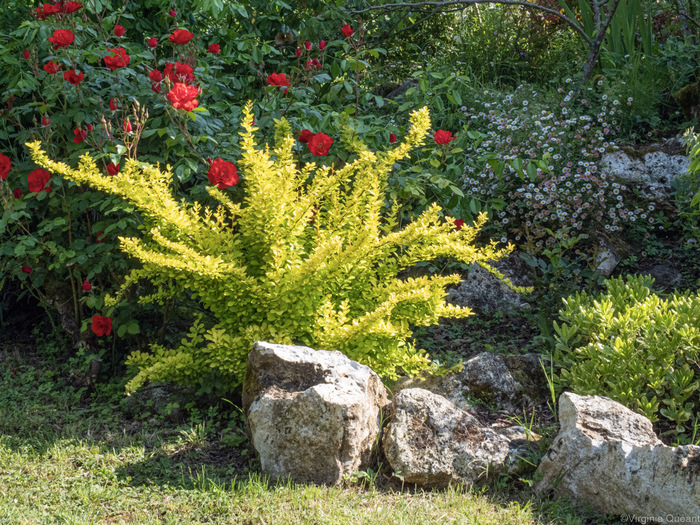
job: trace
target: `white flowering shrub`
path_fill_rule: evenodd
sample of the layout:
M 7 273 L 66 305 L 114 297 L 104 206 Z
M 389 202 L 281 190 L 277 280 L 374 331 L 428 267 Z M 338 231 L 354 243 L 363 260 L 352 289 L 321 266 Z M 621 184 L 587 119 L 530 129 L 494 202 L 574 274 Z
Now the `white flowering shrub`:
M 503 242 L 510 241 L 525 245 L 532 253 L 573 236 L 585 238 L 597 227 L 614 233 L 629 221 L 645 220 L 653 224 L 654 218 L 648 216 L 646 209 L 629 207 L 624 199 L 628 188 L 600 169 L 599 162 L 603 153 L 618 150 L 614 142 L 615 131 L 620 129 L 616 119 L 620 104 L 631 104 L 632 99 L 618 100 L 590 89 L 584 92 L 586 98 L 575 99 L 575 91 L 560 88 L 561 100 L 555 110 L 551 106 L 552 96 L 546 98 L 532 87 L 520 86 L 512 93 L 507 94 L 486 90 L 483 95 L 462 108 L 475 141 L 475 158 L 467 159 L 462 176 L 462 187 L 467 198 L 479 200 L 481 209 L 489 206 L 497 212 Z

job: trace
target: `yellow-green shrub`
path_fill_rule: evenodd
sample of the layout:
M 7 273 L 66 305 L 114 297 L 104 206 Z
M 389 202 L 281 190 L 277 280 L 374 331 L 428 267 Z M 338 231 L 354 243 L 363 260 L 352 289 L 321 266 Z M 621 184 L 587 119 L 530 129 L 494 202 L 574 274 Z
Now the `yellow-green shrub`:
M 342 135 L 344 144 L 357 157 L 340 168 L 309 164 L 299 168 L 294 159 L 290 124 L 283 119 L 277 122 L 274 149 L 256 147 L 250 104 L 243 117 L 242 156 L 238 164 L 246 184 L 242 204 L 235 204 L 224 191 L 209 186 L 209 194 L 221 203 L 214 209 L 175 200 L 170 186 L 171 172 L 131 160 L 117 177 L 103 176 L 90 155 L 84 155 L 77 169 L 49 160 L 38 142 L 29 144 L 36 163 L 73 181 L 121 196 L 135 204 L 149 226 L 145 238 L 120 238 L 122 249 L 144 265 L 130 274 L 126 286 L 144 277 L 156 285 L 160 291 L 149 299 L 161 300 L 172 294 L 189 292 L 217 317 L 218 323 L 208 331 L 197 321 L 188 336 L 176 350 L 152 344 L 152 353 L 133 352 L 127 361 L 140 369 L 127 388 L 135 389 L 146 382 L 170 380 L 192 385 L 230 387 L 241 381 L 248 353 L 254 340 L 304 344 L 317 348 L 336 349 L 391 379 L 401 372 L 414 374 L 430 365 L 425 353 L 410 344 L 411 326 L 434 324 L 441 317 L 464 317 L 471 311 L 444 303 L 446 285 L 460 281 L 457 275 L 398 279 L 398 272 L 418 262 L 446 255 L 467 263 L 496 259 L 509 251 L 474 247 L 473 240 L 487 217 L 481 216 L 474 226 L 455 230 L 453 218 L 442 219 L 438 205 L 433 205 L 414 222 L 399 230 L 395 210 L 386 211 L 384 201 L 386 180 L 393 165 L 423 141 L 430 124 L 427 108 L 414 112 L 411 118 L 412 128 L 405 141 L 384 154 L 371 152 L 347 128 Z

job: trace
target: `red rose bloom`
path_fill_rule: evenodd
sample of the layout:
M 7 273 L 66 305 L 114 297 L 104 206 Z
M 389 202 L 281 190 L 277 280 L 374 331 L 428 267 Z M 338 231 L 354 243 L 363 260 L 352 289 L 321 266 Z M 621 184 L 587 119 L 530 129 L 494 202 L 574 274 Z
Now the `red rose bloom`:
M 120 164 L 115 164 L 111 163 L 106 166 L 106 170 L 109 175 L 113 176 L 118 174 L 120 170 Z
M 167 62 L 164 70 L 164 74 L 173 84 L 179 82 L 187 84 L 194 82 L 193 68 L 188 64 L 186 63 L 177 62 L 174 64 Z
M 354 33 L 354 31 L 349 24 L 347 24 L 340 29 L 345 37 L 349 37 L 353 35 Z
M 9 157 L 2 153 L 0 153 L 0 180 L 5 180 L 9 173 L 11 166 L 11 161 Z
M 150 48 L 154 48 L 157 46 L 158 40 L 156 37 L 152 37 L 148 39 L 148 45 Z
M 75 136 L 72 141 L 76 144 L 82 143 L 85 139 L 87 135 L 87 131 L 83 130 L 82 131 L 80 127 L 76 127 L 73 131 Z
M 68 14 L 70 14 L 82 8 L 83 6 L 81 2 L 71 0 L 66 2 L 62 5 L 62 12 Z
M 174 84 L 174 87 L 168 92 L 167 97 L 175 109 L 182 109 L 186 111 L 191 111 L 199 105 L 199 103 L 196 99 L 200 92 L 199 89 L 193 86 L 188 86 L 180 82 Z
M 318 44 L 318 49 L 320 50 L 324 50 L 326 46 L 326 41 L 322 40 L 320 40 Z
M 92 318 L 92 322 L 91 329 L 97 336 L 101 336 L 110 335 L 112 327 L 112 319 L 109 317 L 104 317 L 100 315 L 94 315 Z
M 219 54 L 220 52 L 220 45 L 218 44 L 210 44 L 207 49 L 207 52 L 210 53 L 215 54 Z
M 271 73 L 267 79 L 267 83 L 272 86 L 278 86 L 278 89 L 285 88 L 282 92 L 287 93 L 287 87 L 290 86 L 289 80 L 287 79 L 286 74 L 282 73 Z
M 26 274 L 31 274 L 32 272 L 32 267 L 28 266 L 22 266 L 21 269 L 22 272 Z
M 393 133 L 391 133 L 389 138 L 389 142 L 393 144 L 394 143 L 397 141 L 397 138 L 395 134 Z
M 50 186 L 46 186 L 50 179 L 50 173 L 44 169 L 38 168 L 31 172 L 28 176 L 28 187 L 29 191 L 33 193 L 37 193 L 43 191 L 50 192 Z
M 177 12 L 174 10 L 170 10 L 168 14 L 172 17 L 176 17 L 177 16 Z
M 122 37 L 125 33 L 125 28 L 121 25 L 116 25 L 114 28 L 114 35 L 118 37 Z
M 323 133 L 319 133 L 309 140 L 308 145 L 309 151 L 315 156 L 326 156 L 328 153 L 330 148 L 334 142 L 332 138 L 327 135 Z
M 83 284 L 82 285 L 82 290 L 85 291 L 89 291 L 92 289 L 92 285 L 90 284 L 88 280 L 84 280 Z
M 68 81 L 71 85 L 77 85 L 81 83 L 84 79 L 84 73 L 76 73 L 73 69 L 64 72 L 64 79 Z
M 171 34 L 169 38 L 172 43 L 179 45 L 184 45 L 188 43 L 192 39 L 194 35 L 189 30 L 179 29 L 174 31 L 172 35 Z
M 106 67 L 114 71 L 115 70 L 124 67 L 128 66 L 130 62 L 130 57 L 124 48 L 113 48 L 108 50 L 112 53 L 112 56 L 108 56 L 104 57 L 104 60 Z
M 62 66 L 62 64 L 57 64 L 53 62 L 53 59 L 43 66 L 43 68 L 47 73 L 52 75 L 57 74 L 60 70 Z
M 152 82 L 158 83 L 162 81 L 163 79 L 162 73 L 158 70 L 154 70 L 149 73 L 149 77 Z
M 21 190 L 18 188 L 17 188 L 13 191 L 13 195 L 15 199 L 17 199 L 21 198 L 22 194 Z
M 162 89 L 160 84 L 155 83 L 153 84 L 152 85 L 152 91 L 158 94 L 160 94 Z
M 216 158 L 212 163 L 208 171 L 208 179 L 212 184 L 216 184 L 219 189 L 224 189 L 237 184 L 239 179 L 236 166 L 232 162 L 226 161 L 220 158 Z
M 305 144 L 306 144 L 313 138 L 315 134 L 311 131 L 308 129 L 303 129 L 299 135 L 299 142 Z
M 53 43 L 55 48 L 62 47 L 66 47 L 72 44 L 75 40 L 75 36 L 73 32 L 69 30 L 55 30 L 52 37 L 49 37 L 49 41 Z
M 48 117 L 47 116 L 43 116 L 42 119 L 42 126 L 46 126 L 45 127 L 50 125 L 50 121 Z
M 464 219 L 458 219 L 454 221 L 454 227 L 456 231 L 459 231 L 463 227 L 465 223 Z
M 434 135 L 434 140 L 436 144 L 442 145 L 447 144 L 456 138 L 451 132 L 443 130 L 438 130 Z
M 119 107 L 118 100 L 115 98 L 111 98 L 109 102 L 110 110 L 112 111 L 116 111 Z
M 31 56 L 29 51 L 24 49 L 23 54 L 24 59 L 28 60 L 30 57 Z

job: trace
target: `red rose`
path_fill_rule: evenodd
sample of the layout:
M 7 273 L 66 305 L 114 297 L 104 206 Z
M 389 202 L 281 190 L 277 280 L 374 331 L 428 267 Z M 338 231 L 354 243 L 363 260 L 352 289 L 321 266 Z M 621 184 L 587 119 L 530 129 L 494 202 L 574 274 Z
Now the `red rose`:
M 53 59 L 46 64 L 42 68 L 49 74 L 53 75 L 58 73 L 62 66 L 62 64 L 57 64 L 53 62 Z
M 442 145 L 447 144 L 456 138 L 451 132 L 443 130 L 438 130 L 434 135 L 434 140 L 436 144 Z
M 287 93 L 287 87 L 290 86 L 289 80 L 287 79 L 286 74 L 282 73 L 271 73 L 267 79 L 267 83 L 272 86 L 278 86 L 278 89 L 285 88 L 282 92 Z
M 31 56 L 29 51 L 24 49 L 23 54 L 24 59 L 28 60 L 30 57 Z
M 322 40 L 320 40 L 318 44 L 318 49 L 320 50 L 324 50 L 326 46 L 326 41 Z
M 92 124 L 87 124 L 87 131 L 89 132 L 93 131 L 94 127 Z
M 390 134 L 389 142 L 393 144 L 394 143 L 397 141 L 397 138 L 395 134 L 393 133 Z
M 353 35 L 354 34 L 354 30 L 351 28 L 349 24 L 347 24 L 340 29 L 345 37 L 349 37 Z
M 32 272 L 32 267 L 28 266 L 22 266 L 21 269 L 22 272 L 26 274 L 31 274 Z
M 306 51 L 310 51 L 312 49 L 313 45 L 310 41 L 308 41 L 304 43 Z
M 43 191 L 50 192 L 50 186 L 46 186 L 50 179 L 50 173 L 44 169 L 38 168 L 31 172 L 28 176 L 28 187 L 29 191 L 33 193 L 37 193 Z
M 157 46 L 158 40 L 156 37 L 152 37 L 148 39 L 148 45 L 150 48 L 154 48 Z
M 215 54 L 219 54 L 220 52 L 220 45 L 218 44 L 210 44 L 207 49 L 207 52 L 210 53 Z
M 128 66 L 130 62 L 130 57 L 124 48 L 113 48 L 108 50 L 113 55 L 104 57 L 104 60 L 106 67 L 114 71 L 115 70 L 124 67 Z
M 193 68 L 189 64 L 178 62 L 174 64 L 167 62 L 164 71 L 164 75 L 169 78 L 172 83 L 177 83 L 179 82 L 187 84 L 194 82 Z
M 49 37 L 49 41 L 53 43 L 55 48 L 62 47 L 66 47 L 72 44 L 75 40 L 75 36 L 73 32 L 69 30 L 55 30 L 52 37 Z
M 21 198 L 22 194 L 21 190 L 18 188 L 17 188 L 13 191 L 13 195 L 15 199 L 17 199 Z
M 295 52 L 296 57 L 299 58 L 301 56 L 302 52 L 303 51 L 299 48 L 297 48 Z
M 174 87 L 168 92 L 167 97 L 175 109 L 182 109 L 186 111 L 191 111 L 199 105 L 199 102 L 195 99 L 199 94 L 199 89 L 193 86 L 188 86 L 180 82 L 174 84 Z
M 212 163 L 208 171 L 208 179 L 212 184 L 216 184 L 219 189 L 224 189 L 237 184 L 239 179 L 236 166 L 232 162 L 226 161 L 220 158 L 216 158 Z
M 83 130 L 82 131 L 80 127 L 76 127 L 73 131 L 75 136 L 72 141 L 76 144 L 82 143 L 85 139 L 87 135 L 87 131 Z
M 84 280 L 83 284 L 82 285 L 82 290 L 85 291 L 89 291 L 92 289 L 92 285 L 90 284 L 88 280 Z
M 64 79 L 68 81 L 71 85 L 77 85 L 81 83 L 84 79 L 84 73 L 77 74 L 73 69 L 64 72 Z
M 321 63 L 318 58 L 314 58 L 312 61 L 313 66 L 317 69 L 320 69 L 321 67 Z
M 177 12 L 174 10 L 170 10 L 168 14 L 172 17 L 176 17 L 177 16 Z
M 299 142 L 305 144 L 306 144 L 313 138 L 315 134 L 311 131 L 308 129 L 303 129 L 299 135 Z
M 9 173 L 11 166 L 11 161 L 9 157 L 2 153 L 0 153 L 0 180 L 5 180 Z
M 162 73 L 158 70 L 154 70 L 149 73 L 149 77 L 152 82 L 158 83 L 162 81 L 163 79 Z
M 91 329 L 97 336 L 101 336 L 110 335 L 112 327 L 112 319 L 109 317 L 104 317 L 97 314 L 92 317 L 92 322 Z
M 95 233 L 95 238 L 97 243 L 100 243 L 104 242 L 104 233 L 103 231 L 99 231 Z
M 47 116 L 43 116 L 42 119 L 42 126 L 46 126 L 45 127 L 50 125 L 50 121 L 48 117 Z
M 122 37 L 125 33 L 125 28 L 121 25 L 116 25 L 114 28 L 114 35 L 118 37 Z
M 315 156 L 326 156 L 328 153 L 330 148 L 334 142 L 332 138 L 327 135 L 323 133 L 319 133 L 309 140 L 308 145 L 309 151 Z
M 188 43 L 192 39 L 194 35 L 189 30 L 179 29 L 174 31 L 172 35 L 171 34 L 169 38 L 172 43 L 179 45 L 184 45 Z
M 70 14 L 82 8 L 83 6 L 81 2 L 71 0 L 64 3 L 62 7 L 62 12 L 68 14 Z
M 133 129 L 129 118 L 127 118 L 123 123 L 123 124 L 122 128 L 125 133 L 131 133 Z
M 454 227 L 456 231 L 459 231 L 463 227 L 465 223 L 464 219 L 458 219 L 454 221 Z
M 120 164 L 115 164 L 111 163 L 106 166 L 106 170 L 110 176 L 113 176 L 118 174 L 120 170 Z
M 312 60 L 307 60 L 307 61 L 304 66 L 305 70 L 309 71 L 314 68 L 314 64 Z
M 160 94 L 162 89 L 160 84 L 155 83 L 153 84 L 152 85 L 152 91 L 158 94 Z
M 116 111 L 119 107 L 118 100 L 115 98 L 111 98 L 109 102 L 110 110 L 112 111 Z

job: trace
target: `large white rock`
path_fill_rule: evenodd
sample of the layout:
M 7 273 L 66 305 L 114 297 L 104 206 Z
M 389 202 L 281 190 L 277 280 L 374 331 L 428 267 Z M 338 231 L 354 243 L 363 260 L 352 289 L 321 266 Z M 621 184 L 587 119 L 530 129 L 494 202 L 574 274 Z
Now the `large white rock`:
M 603 514 L 654 517 L 655 522 L 682 522 L 673 520 L 700 516 L 700 446 L 670 447 L 663 445 L 654 433 L 651 422 L 646 418 L 607 398 L 563 393 L 559 400 L 559 418 L 561 430 L 536 471 L 543 477 L 534 489 L 540 494 L 550 492 L 591 508 Z
M 521 427 L 508 427 L 499 432 L 481 425 L 475 417 L 455 406 L 443 397 L 418 387 L 400 391 L 393 400 L 392 417 L 383 437 L 383 450 L 394 472 L 406 482 L 430 488 L 441 488 L 453 483 L 470 484 L 500 472 L 516 472 L 523 466 L 518 457 L 526 455 L 530 447 L 540 436 L 530 435 Z
M 671 192 L 671 182 L 680 175 L 686 173 L 689 167 L 690 161 L 689 156 L 668 154 L 662 151 L 652 151 L 634 158 L 623 151 L 613 152 L 602 155 L 600 166 L 603 171 L 609 173 L 619 179 L 637 184 L 648 197 L 658 200 L 668 198 Z
M 321 484 L 336 484 L 342 481 L 345 475 L 369 466 L 380 430 L 381 411 L 388 403 L 387 392 L 380 379 L 370 368 L 353 361 L 337 351 L 314 350 L 307 347 L 279 345 L 257 342 L 250 353 L 243 390 L 243 403 L 253 444 L 259 456 L 263 472 L 274 478 L 289 478 L 297 482 L 309 482 Z

